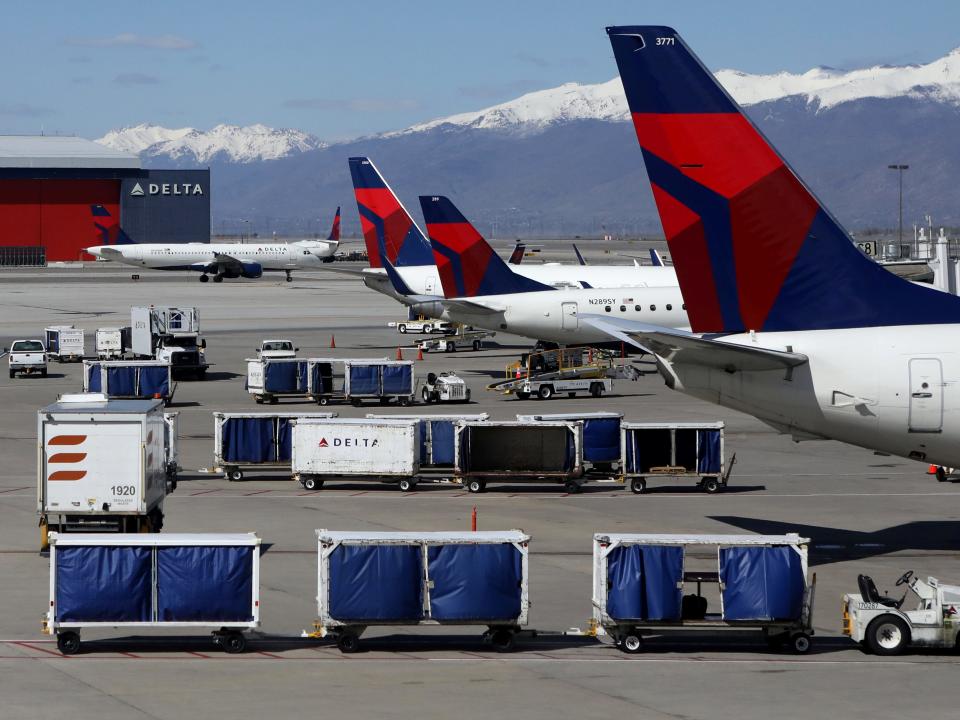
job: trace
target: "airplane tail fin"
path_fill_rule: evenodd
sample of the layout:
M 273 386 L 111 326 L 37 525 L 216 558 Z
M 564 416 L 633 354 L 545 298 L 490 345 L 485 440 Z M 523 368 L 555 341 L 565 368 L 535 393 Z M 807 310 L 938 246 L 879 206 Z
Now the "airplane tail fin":
M 517 242 L 508 260 L 508 264 L 515 265 L 521 264 L 523 259 L 526 248 L 525 243 Z
M 576 244 L 574 242 L 573 247 L 574 251 L 579 264 L 583 266 L 587 265 L 587 264 L 584 258 Z
M 339 243 L 340 239 L 341 209 L 338 205 L 331 229 L 327 239 L 329 241 Z
M 415 222 L 369 158 L 363 157 L 353 157 L 348 160 L 353 182 L 365 243 L 371 266 L 375 268 L 383 267 L 380 252 L 381 245 L 386 248 L 387 258 L 395 267 L 432 265 L 434 261 L 429 243 Z
M 666 266 L 664 262 L 658 251 L 654 247 L 649 249 L 652 265 L 656 267 L 661 267 Z
M 111 214 L 103 205 L 95 204 L 90 206 L 94 225 L 101 237 L 101 245 L 129 245 L 136 244 L 134 240 L 130 238 L 120 226 L 118 222 L 114 222 Z
M 845 231 L 774 149 L 673 29 L 660 26 L 607 27 L 653 192 L 694 332 L 780 331 L 960 322 L 960 298 L 915 285 L 890 273 L 858 251 Z
M 472 225 L 466 219 L 447 197 L 439 196 L 420 196 L 420 201 L 445 298 L 470 297 L 550 290 L 555 289 L 513 272 Z

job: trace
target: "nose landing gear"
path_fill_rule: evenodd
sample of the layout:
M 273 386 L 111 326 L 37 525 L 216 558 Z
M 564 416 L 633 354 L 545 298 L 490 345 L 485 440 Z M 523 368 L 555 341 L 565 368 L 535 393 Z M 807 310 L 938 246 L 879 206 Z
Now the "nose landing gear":
M 199 277 L 199 281 L 203 283 L 205 283 L 209 281 L 209 279 L 208 275 L 204 273 Z
M 286 281 L 288 282 L 292 282 L 292 275 L 290 270 L 285 270 L 286 276 Z
M 214 276 L 213 280 L 215 283 L 219 283 L 223 282 L 224 277 L 222 274 L 218 274 Z

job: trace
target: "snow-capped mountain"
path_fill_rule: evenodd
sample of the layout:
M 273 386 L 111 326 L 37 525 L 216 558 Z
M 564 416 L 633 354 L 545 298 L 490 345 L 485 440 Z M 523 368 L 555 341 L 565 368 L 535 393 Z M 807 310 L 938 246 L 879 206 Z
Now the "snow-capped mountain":
M 276 159 L 327 146 L 323 142 L 311 135 L 293 129 L 275 129 L 259 124 L 242 127 L 233 125 L 220 124 L 208 131 L 186 128 L 172 129 L 150 124 L 142 124 L 109 132 L 96 141 L 113 149 L 138 154 L 146 158 L 160 156 L 184 163 L 206 164 L 214 160 L 241 163 Z

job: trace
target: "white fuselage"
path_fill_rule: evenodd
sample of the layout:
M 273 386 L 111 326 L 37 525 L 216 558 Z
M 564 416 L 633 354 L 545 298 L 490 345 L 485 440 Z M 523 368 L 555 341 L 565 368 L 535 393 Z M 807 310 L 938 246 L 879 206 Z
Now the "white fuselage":
M 675 363 L 661 357 L 660 370 L 671 387 L 707 401 L 748 413 L 799 439 L 815 437 L 834 439 L 881 452 L 951 467 L 960 466 L 960 342 L 957 325 L 918 325 L 729 335 L 719 340 L 723 342 L 804 354 L 810 360 L 787 373 L 781 370 L 727 372 L 698 365 Z
M 260 265 L 264 271 L 316 268 L 322 266 L 323 258 L 334 254 L 338 243 L 317 241 L 262 244 L 246 243 L 241 244 L 233 243 L 145 244 L 99 246 L 87 248 L 87 252 L 95 256 L 136 266 L 161 270 L 198 270 L 202 267 L 217 262 L 218 256 L 227 256 L 244 263 L 254 263 Z

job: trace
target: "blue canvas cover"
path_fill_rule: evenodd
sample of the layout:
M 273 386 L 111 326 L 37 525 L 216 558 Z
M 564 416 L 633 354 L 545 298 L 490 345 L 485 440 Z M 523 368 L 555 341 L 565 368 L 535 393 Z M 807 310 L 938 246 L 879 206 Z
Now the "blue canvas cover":
M 684 548 L 680 546 L 661 546 L 621 545 L 611 551 L 607 559 L 607 579 L 608 583 L 607 612 L 616 621 L 634 620 L 656 621 L 681 619 L 681 611 Z
M 308 390 L 315 394 L 321 395 L 333 393 L 333 371 L 331 363 L 323 362 L 325 363 L 315 363 L 310 370 L 311 376 Z
M 719 473 L 721 469 L 720 436 L 720 430 L 697 430 L 698 451 L 697 472 L 702 474 Z
M 298 362 L 285 362 L 275 361 L 266 363 L 264 369 L 264 391 L 275 393 L 293 393 L 298 392 L 299 381 Z
M 252 622 L 253 580 L 252 553 L 257 549 L 249 546 L 175 546 L 157 548 L 157 617 L 159 621 L 178 622 Z
M 800 554 L 793 548 L 788 546 L 769 547 L 732 547 L 720 549 L 720 578 L 723 585 L 723 612 L 725 620 L 797 620 L 801 615 L 805 584 Z
M 349 394 L 353 396 L 368 395 L 380 396 L 380 372 L 381 366 L 377 365 L 351 365 L 349 368 Z
M 88 377 L 87 392 L 98 393 L 102 391 L 101 374 L 101 366 L 99 363 L 95 363 L 88 366 Z
M 224 418 L 221 430 L 221 444 L 222 458 L 224 462 L 261 463 L 276 461 L 276 454 L 274 436 L 274 418 L 269 416 L 252 418 L 236 417 Z
M 142 547 L 80 546 L 56 548 L 56 617 L 59 622 L 149 622 L 152 618 L 152 570 L 151 549 Z
M 626 432 L 625 443 L 625 457 L 623 458 L 624 474 L 640 474 L 640 457 L 637 433 L 636 431 L 631 430 Z
M 412 372 L 412 366 L 408 365 L 384 365 L 382 368 L 382 393 L 385 395 L 409 395 L 413 393 Z
M 595 463 L 602 462 L 612 462 L 619 459 L 620 451 L 620 427 L 621 421 L 619 417 L 609 418 L 585 418 L 583 432 L 583 448 L 584 460 Z
M 136 397 L 136 382 L 137 366 L 107 366 L 107 394 L 112 397 Z
M 167 367 L 158 367 L 144 366 L 140 367 L 139 380 L 139 395 L 142 397 L 153 397 L 158 393 L 160 397 L 165 398 L 169 396 L 169 375 Z
M 329 556 L 329 616 L 340 621 L 414 622 L 423 619 L 422 580 L 423 576 L 421 548 L 415 545 L 352 545 L 340 544 Z
M 295 364 L 297 365 L 297 390 L 301 392 L 307 392 L 309 384 L 308 379 L 308 364 L 304 361 L 299 361 Z
M 290 418 L 277 418 L 277 455 L 276 459 L 281 462 L 291 461 L 292 457 L 292 427 L 290 423 Z
M 455 431 L 454 422 L 450 420 L 429 420 L 432 449 L 432 457 L 428 459 L 426 463 L 435 466 L 453 466 L 455 449 Z
M 510 543 L 469 545 L 455 544 L 428 547 L 428 574 L 433 584 L 430 594 L 430 616 L 439 621 L 515 621 L 521 613 L 521 592 L 522 570 L 520 551 Z

